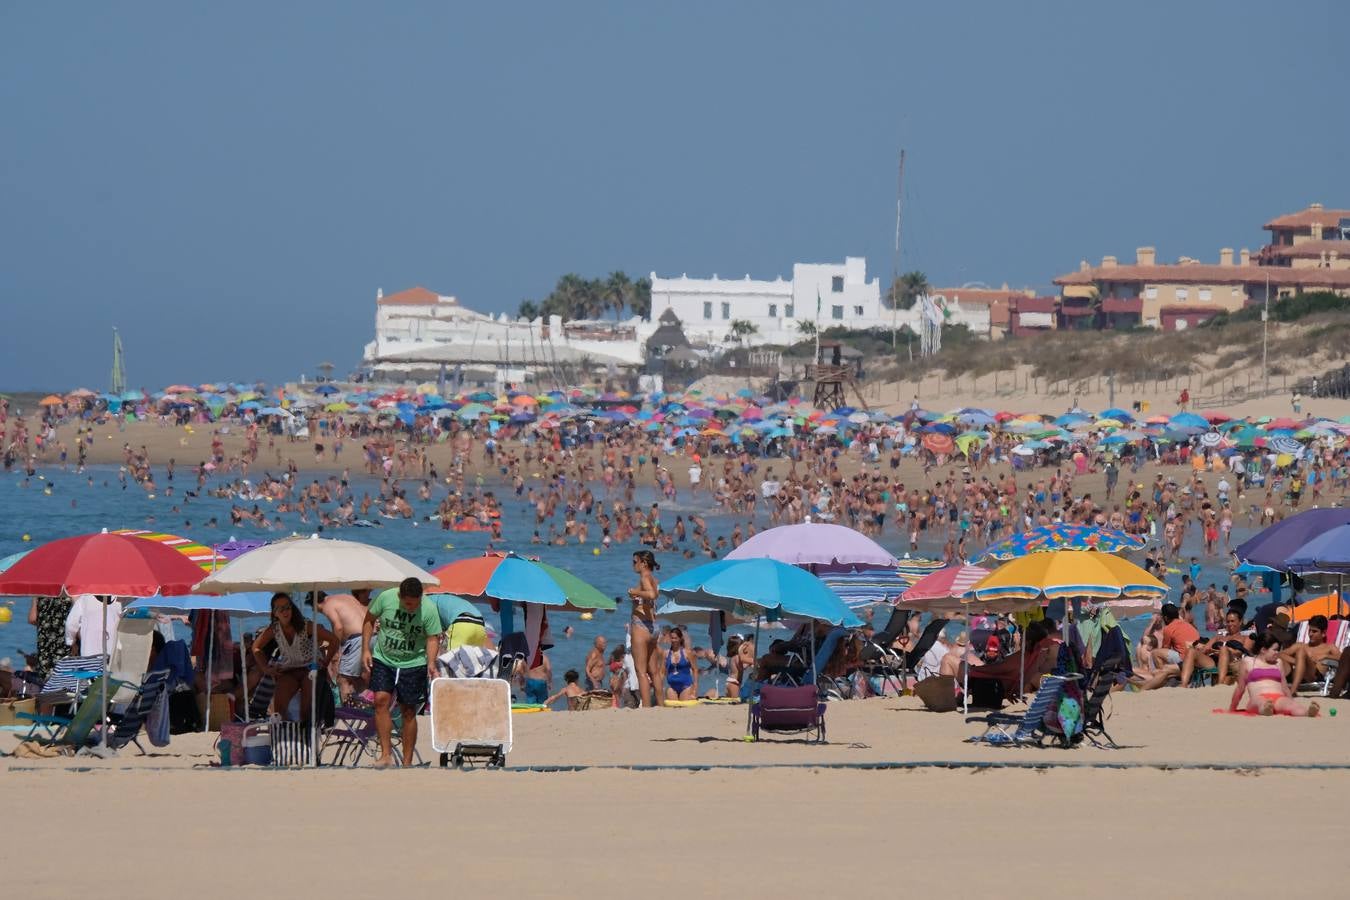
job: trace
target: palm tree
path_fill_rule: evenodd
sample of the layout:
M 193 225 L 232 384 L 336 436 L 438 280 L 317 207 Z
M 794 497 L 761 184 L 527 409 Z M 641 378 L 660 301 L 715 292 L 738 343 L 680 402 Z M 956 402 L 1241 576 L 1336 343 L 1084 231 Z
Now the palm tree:
M 520 302 L 518 309 L 518 317 L 531 321 L 539 317 L 540 311 L 538 304 L 531 300 L 527 299 Z
M 808 319 L 800 319 L 796 321 L 796 329 L 805 339 L 810 339 L 815 337 L 818 330 L 816 322 Z
M 629 306 L 633 314 L 649 320 L 651 312 L 651 282 L 649 277 L 641 277 L 634 282 L 629 302 Z
M 732 321 L 729 326 L 732 337 L 739 343 L 744 344 L 748 338 L 758 332 L 757 326 L 746 320 L 738 319 Z
M 901 304 L 904 309 L 912 308 L 919 298 L 931 292 L 931 287 L 924 273 L 916 270 L 902 275 L 900 280 L 902 289 L 900 295 Z
M 609 310 L 613 312 L 616 321 L 620 318 L 625 307 L 630 304 L 633 294 L 634 284 L 627 274 L 621 271 L 614 271 L 609 274 L 605 284 L 605 298 Z

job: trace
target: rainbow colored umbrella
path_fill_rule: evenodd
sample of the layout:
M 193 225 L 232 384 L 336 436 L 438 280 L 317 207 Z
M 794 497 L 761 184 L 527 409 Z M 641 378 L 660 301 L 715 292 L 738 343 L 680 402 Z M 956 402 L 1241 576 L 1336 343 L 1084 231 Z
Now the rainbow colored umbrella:
M 1039 526 L 1017 534 L 991 545 L 975 556 L 974 560 L 991 559 L 1003 562 L 1032 554 L 1063 550 L 1090 550 L 1112 553 L 1128 552 L 1142 549 L 1146 542 L 1144 538 L 1133 536 L 1117 530 L 1092 526 L 1067 523 Z
M 615 601 L 569 572 L 545 563 L 511 554 L 489 554 L 484 556 L 456 561 L 434 570 L 433 574 L 441 582 L 431 593 L 450 593 L 481 602 L 490 603 L 495 610 L 500 601 L 525 602 L 582 611 L 616 609 Z
M 223 565 L 228 561 L 226 557 L 215 553 L 211 548 L 185 537 L 171 534 L 134 529 L 119 529 L 110 533 L 126 535 L 156 542 L 168 546 L 182 554 L 202 568 L 205 572 L 210 572 Z

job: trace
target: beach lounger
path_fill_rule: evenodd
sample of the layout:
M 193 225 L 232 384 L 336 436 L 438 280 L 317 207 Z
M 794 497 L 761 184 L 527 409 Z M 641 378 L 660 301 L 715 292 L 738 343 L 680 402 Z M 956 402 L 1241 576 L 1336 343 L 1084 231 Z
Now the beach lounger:
M 765 685 L 760 688 L 759 697 L 751 704 L 751 738 L 759 740 L 761 730 L 777 733 L 798 734 L 814 731 L 816 742 L 825 742 L 825 704 L 822 700 L 816 687 L 812 685 L 792 687 Z
M 139 742 L 139 736 L 151 712 L 165 692 L 170 674 L 162 669 L 145 675 L 132 700 L 118 719 L 111 724 L 107 739 L 108 749 L 117 751 L 133 743 L 144 756 L 145 751 Z
M 1042 746 L 1048 733 L 1044 723 L 1046 713 L 1056 706 L 1063 695 L 1066 684 L 1080 676 L 1045 676 L 1029 707 L 1021 714 L 995 712 L 980 716 L 967 717 L 967 723 L 980 723 L 986 727 L 980 735 L 969 738 L 967 742 L 996 746 Z

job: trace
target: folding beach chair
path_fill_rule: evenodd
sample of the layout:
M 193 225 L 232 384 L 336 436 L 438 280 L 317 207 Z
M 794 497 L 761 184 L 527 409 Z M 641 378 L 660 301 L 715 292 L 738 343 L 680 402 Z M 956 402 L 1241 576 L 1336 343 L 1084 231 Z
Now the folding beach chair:
M 31 723 L 31 728 L 21 741 L 33 741 L 50 746 L 60 746 L 78 749 L 89 743 L 91 733 L 98 724 L 102 714 L 102 689 L 104 676 L 100 675 L 89 684 L 87 692 L 72 716 L 63 716 L 22 713 L 16 713 L 16 719 Z M 110 697 L 116 689 L 115 683 L 109 683 Z
M 67 657 L 56 662 L 38 694 L 38 708 L 71 704 L 77 704 L 84 693 L 86 684 L 102 676 L 105 670 L 105 661 L 102 655 L 97 654 L 87 656 Z
M 751 738 L 758 741 L 761 730 L 778 733 L 795 734 L 815 732 L 814 740 L 823 743 L 825 739 L 825 715 L 826 703 L 822 701 L 817 688 L 813 685 L 789 687 L 785 686 L 763 685 L 758 698 L 751 705 Z
M 133 743 L 144 756 L 145 752 L 138 739 L 147 719 L 167 687 L 169 676 L 168 671 L 160 670 L 145 675 L 133 698 L 122 714 L 110 727 L 107 739 L 107 745 L 110 750 L 119 750 Z
M 980 723 L 986 727 L 981 734 L 967 739 L 967 742 L 996 746 L 1042 746 L 1048 732 L 1045 725 L 1046 714 L 1057 706 L 1069 681 L 1078 679 L 1078 675 L 1065 676 L 1045 676 L 1029 707 L 1021 714 L 994 712 L 981 716 L 966 717 L 967 723 Z
M 1083 698 L 1083 726 L 1082 735 L 1096 747 L 1104 749 L 1121 749 L 1105 729 L 1105 704 L 1117 679 L 1118 673 L 1122 671 L 1122 658 L 1113 658 L 1102 661 L 1089 674 Z M 1123 660 L 1128 665 L 1128 658 Z
M 1339 655 L 1324 662 L 1327 670 L 1325 675 L 1311 682 L 1306 682 L 1296 687 L 1299 692 L 1315 692 L 1323 696 L 1329 695 L 1331 685 L 1339 669 Z M 1350 644 L 1350 621 L 1342 620 L 1328 622 L 1327 643 L 1342 651 Z M 1297 638 L 1298 642 L 1307 643 L 1308 637 L 1309 621 L 1300 622 Z

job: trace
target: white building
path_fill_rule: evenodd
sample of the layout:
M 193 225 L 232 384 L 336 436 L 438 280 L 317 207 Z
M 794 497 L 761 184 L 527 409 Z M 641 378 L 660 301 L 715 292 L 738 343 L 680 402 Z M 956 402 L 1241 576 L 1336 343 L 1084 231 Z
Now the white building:
M 563 322 L 556 316 L 528 321 L 501 314 L 496 317 L 469 309 L 452 296 L 441 295 L 420 286 L 388 295 L 376 291 L 376 338 L 364 347 L 363 366 L 381 380 L 406 381 L 424 380 L 435 375 L 442 365 L 462 372 L 471 369 L 474 382 L 521 382 L 546 374 L 555 380 L 563 368 L 571 376 L 580 369 L 637 368 L 645 359 L 638 332 L 640 328 L 654 329 L 636 318 L 623 322 Z
M 892 311 L 883 305 L 878 278 L 867 279 L 865 258 L 847 257 L 843 264 L 794 264 L 792 280 L 753 280 L 748 276 L 738 280 L 688 278 L 663 278 L 652 272 L 652 323 L 668 308 L 682 321 L 684 333 L 695 343 L 721 344 L 730 341 L 732 321 L 743 320 L 757 327 L 752 343 L 792 344 L 802 338 L 798 322 L 813 321 L 821 331 L 838 325 L 853 329 L 910 327 L 918 332 L 918 309 Z M 950 310 L 949 322 L 965 324 L 981 336 L 989 333 L 988 310 L 963 310 L 957 305 Z

